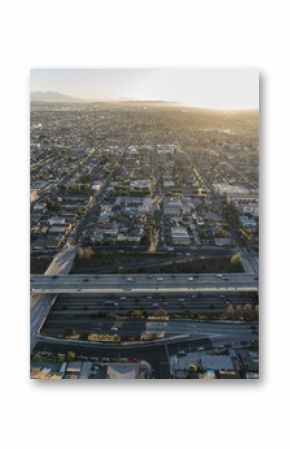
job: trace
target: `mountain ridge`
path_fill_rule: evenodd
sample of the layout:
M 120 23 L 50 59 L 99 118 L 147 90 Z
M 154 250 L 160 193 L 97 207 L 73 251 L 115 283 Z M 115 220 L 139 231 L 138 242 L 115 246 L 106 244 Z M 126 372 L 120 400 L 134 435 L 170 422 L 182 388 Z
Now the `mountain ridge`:
M 56 91 L 34 91 L 36 92 L 31 92 L 30 96 L 30 100 L 32 101 L 47 102 L 85 102 L 85 100 L 73 97 L 60 93 Z

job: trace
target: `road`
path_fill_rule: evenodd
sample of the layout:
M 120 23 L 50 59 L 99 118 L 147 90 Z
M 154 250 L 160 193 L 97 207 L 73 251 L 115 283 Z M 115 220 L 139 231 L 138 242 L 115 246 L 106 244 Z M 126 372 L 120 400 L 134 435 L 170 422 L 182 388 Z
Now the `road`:
M 73 293 L 80 292 L 84 293 L 94 292 L 99 293 L 108 291 L 113 292 L 120 292 L 124 291 L 139 292 L 159 291 L 167 292 L 206 291 L 211 292 L 215 291 L 219 292 L 226 291 L 257 291 L 258 287 L 258 279 L 256 275 L 243 273 L 232 274 L 202 274 L 198 275 L 180 274 L 173 275 L 167 274 L 158 275 L 154 274 L 150 275 L 64 275 L 58 276 L 36 275 L 31 275 L 31 284 L 32 292 L 41 293 Z
M 206 349 L 219 348 L 224 344 L 239 348 L 245 342 L 250 342 L 257 339 L 257 325 L 244 323 L 227 324 L 219 323 L 196 323 L 188 321 L 183 321 L 178 323 L 166 324 L 175 331 L 182 326 L 182 334 L 185 328 L 189 335 L 181 341 L 176 341 L 172 339 L 165 342 L 161 340 L 150 344 L 144 344 L 133 347 L 114 345 L 96 345 L 96 343 L 75 341 L 66 341 L 62 339 L 51 339 L 44 337 L 39 337 L 36 346 L 36 351 L 50 351 L 55 354 L 62 353 L 69 351 L 74 351 L 77 357 L 99 357 L 100 360 L 104 357 L 108 358 L 135 357 L 143 359 L 148 361 L 154 369 L 156 378 L 165 378 L 169 377 L 169 371 L 166 367 L 169 361 L 169 354 L 176 354 L 179 350 L 195 351 L 201 346 Z M 153 323 L 156 329 L 165 324 Z
M 174 294 L 169 294 L 165 295 L 156 293 L 151 296 L 131 294 L 124 296 L 113 294 L 101 295 L 85 293 L 87 294 L 65 294 L 59 295 L 50 314 L 66 316 L 77 315 L 84 316 L 101 312 L 126 313 L 135 310 L 144 310 L 148 313 L 156 311 L 157 307 L 165 308 L 167 312 L 181 312 L 185 311 L 214 313 L 224 311 L 230 304 L 243 306 L 247 304 L 257 305 L 259 299 L 255 293 L 236 294 L 233 293 L 225 295 L 207 295 L 192 295 L 191 292 L 182 295 Z
M 203 322 L 196 322 L 188 320 L 136 320 L 131 319 L 123 320 L 89 319 L 83 320 L 77 318 L 69 320 L 69 325 L 81 334 L 87 332 L 91 333 L 112 334 L 117 334 L 122 337 L 133 337 L 137 338 L 141 335 L 154 335 L 154 338 L 190 338 L 194 339 L 207 338 L 220 344 L 226 341 L 236 342 L 253 340 L 257 332 L 257 325 L 254 323 L 243 323 Z M 64 328 L 68 327 L 68 321 L 60 319 L 54 320 L 49 319 L 44 328 L 44 332 L 52 336 L 62 333 Z
M 52 294 L 34 294 L 34 292 L 31 296 L 30 309 L 30 337 L 31 349 L 33 349 L 36 343 L 37 339 L 37 334 L 38 330 L 41 326 L 49 312 L 55 300 L 56 296 Z M 77 246 L 71 246 L 60 251 L 55 257 L 45 272 L 47 277 L 59 274 L 63 275 L 71 270 L 72 265 L 77 251 Z

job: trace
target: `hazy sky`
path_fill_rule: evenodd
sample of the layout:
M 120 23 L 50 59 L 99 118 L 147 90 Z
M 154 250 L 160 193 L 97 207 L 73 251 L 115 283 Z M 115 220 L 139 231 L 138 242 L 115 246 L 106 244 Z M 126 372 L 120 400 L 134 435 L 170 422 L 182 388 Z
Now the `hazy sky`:
M 159 100 L 180 102 L 190 106 L 221 109 L 250 109 L 259 107 L 259 75 L 257 70 L 247 69 L 167 69 L 159 68 L 157 69 L 32 69 L 31 74 L 31 91 L 57 91 L 64 94 L 82 99 L 99 100 L 116 100 L 126 98 L 136 100 Z

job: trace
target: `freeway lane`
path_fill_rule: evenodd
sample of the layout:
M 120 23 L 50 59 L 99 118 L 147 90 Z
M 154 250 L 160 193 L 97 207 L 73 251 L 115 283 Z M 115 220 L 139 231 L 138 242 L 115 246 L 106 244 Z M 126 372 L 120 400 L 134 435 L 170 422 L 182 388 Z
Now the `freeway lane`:
M 256 275 L 245 273 L 227 273 L 221 274 L 217 273 L 195 274 L 188 273 L 178 274 L 114 274 L 91 275 L 85 274 L 75 274 L 52 276 L 47 276 L 48 273 L 44 275 L 31 275 L 31 279 L 36 282 L 44 282 L 52 280 L 63 282 L 70 281 L 73 279 L 77 281 L 83 281 L 85 280 L 90 282 L 95 281 L 110 281 L 112 280 L 119 283 L 122 282 L 128 282 L 129 278 L 134 282 L 139 282 L 151 280 L 158 281 L 156 280 L 161 279 L 165 281 L 174 280 L 175 282 L 188 281 L 188 280 L 201 282 L 205 281 L 222 280 L 248 281 L 251 280 L 256 279 Z
M 226 323 L 220 322 L 206 323 L 196 322 L 188 320 L 136 320 L 130 319 L 126 320 L 90 319 L 71 319 L 69 325 L 73 327 L 79 332 L 89 332 L 112 333 L 117 334 L 123 336 L 136 336 L 141 333 L 160 334 L 160 338 L 169 337 L 172 335 L 181 335 L 186 334 L 193 338 L 201 338 L 220 339 L 224 341 L 228 340 L 252 340 L 258 328 L 256 323 Z M 60 332 L 68 325 L 67 320 L 55 319 L 50 318 L 45 326 L 45 331 L 49 335 Z
M 31 349 L 33 349 L 36 343 L 38 330 L 44 321 L 52 306 L 56 297 L 50 292 L 46 292 L 49 294 L 35 294 L 33 291 L 31 296 L 30 311 L 30 339 Z M 57 274 L 61 274 L 68 273 L 70 270 L 77 252 L 77 246 L 70 246 L 62 250 L 56 255 L 46 271 L 46 275 L 48 278 L 52 277 Z
M 36 343 L 37 339 L 37 333 L 39 329 L 44 321 L 50 310 L 56 297 L 52 295 L 42 295 L 34 294 L 31 296 L 30 321 L 30 339 L 31 349 L 33 349 Z
M 165 292 L 172 291 L 180 292 L 189 290 L 196 291 L 257 291 L 258 287 L 258 279 L 256 275 L 251 275 L 244 273 L 232 274 L 216 274 L 192 275 L 185 274 L 173 275 L 103 275 L 66 275 L 58 276 L 36 275 L 31 275 L 31 286 L 32 292 L 43 293 L 69 293 L 80 292 L 85 293 L 94 292 L 120 292 L 124 291 L 139 292 L 152 291 L 156 290 Z

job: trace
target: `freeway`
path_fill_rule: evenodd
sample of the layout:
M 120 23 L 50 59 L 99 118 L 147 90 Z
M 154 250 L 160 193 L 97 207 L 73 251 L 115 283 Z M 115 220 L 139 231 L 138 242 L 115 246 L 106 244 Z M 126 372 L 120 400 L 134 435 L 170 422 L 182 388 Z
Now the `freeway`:
M 55 300 L 55 295 L 48 293 L 44 295 L 40 294 L 36 294 L 33 291 L 31 296 L 30 311 L 30 321 L 31 343 L 32 350 L 36 342 L 36 337 L 38 330 L 44 321 L 52 306 Z M 69 272 L 72 266 L 75 257 L 77 252 L 77 246 L 69 246 L 71 247 L 65 248 L 56 255 L 46 271 L 46 275 L 48 278 L 53 276 L 59 273 L 63 275 Z
M 121 337 L 130 336 L 136 337 L 141 334 L 155 335 L 159 338 L 169 338 L 173 336 L 181 337 L 185 335 L 193 339 L 204 338 L 209 338 L 213 341 L 217 341 L 221 343 L 231 340 L 232 342 L 237 341 L 252 341 L 257 333 L 257 323 L 250 323 L 198 322 L 187 320 L 135 320 L 131 319 L 125 320 L 114 320 L 102 319 L 96 320 L 91 318 L 85 320 L 75 319 L 70 321 L 70 325 L 80 333 L 86 332 L 109 333 L 114 333 L 120 335 Z M 66 320 L 53 320 L 49 319 L 44 328 L 44 335 L 56 336 L 62 333 L 64 328 L 68 324 Z
M 222 295 L 216 295 L 212 298 L 205 297 L 201 298 L 192 298 L 192 295 L 180 297 L 179 295 L 174 298 L 167 295 L 165 298 L 161 295 L 152 297 L 147 296 L 139 297 L 134 295 L 120 298 L 120 295 L 113 298 L 111 296 L 99 297 L 94 294 L 86 294 L 82 295 L 59 295 L 50 313 L 50 317 L 55 316 L 69 317 L 69 319 L 74 316 L 80 317 L 84 317 L 100 313 L 112 313 L 125 314 L 137 310 L 143 310 L 148 314 L 156 312 L 157 308 L 162 308 L 171 313 L 177 313 L 189 311 L 193 313 L 199 313 L 204 312 L 212 314 L 221 313 L 231 304 L 235 306 L 243 306 L 247 303 L 255 306 L 258 302 L 255 294 L 248 294 L 243 296 L 233 297 L 232 293 L 229 298 Z
M 120 292 L 124 291 L 139 292 L 159 291 L 160 292 L 176 292 L 197 291 L 212 292 L 216 291 L 220 292 L 225 291 L 258 291 L 258 278 L 256 275 L 244 273 L 229 274 L 201 274 L 197 275 L 183 274 L 178 274 L 172 275 L 166 274 L 158 275 L 154 274 L 150 275 L 57 275 L 53 276 L 41 275 L 31 275 L 31 286 L 32 292 L 45 294 L 50 293 L 74 293 L 78 292 L 87 293 L 94 292 L 98 293 L 107 292 Z

